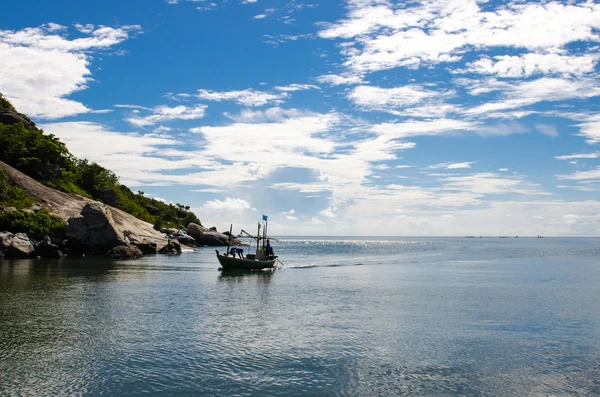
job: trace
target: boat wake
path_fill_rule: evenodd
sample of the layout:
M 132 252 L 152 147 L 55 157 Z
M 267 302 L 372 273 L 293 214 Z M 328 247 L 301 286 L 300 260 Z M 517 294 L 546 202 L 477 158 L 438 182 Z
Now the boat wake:
M 331 263 L 329 264 L 308 264 L 292 265 L 288 265 L 281 268 L 284 269 L 303 269 L 318 268 L 341 267 L 345 267 L 362 266 L 366 264 L 362 263 Z

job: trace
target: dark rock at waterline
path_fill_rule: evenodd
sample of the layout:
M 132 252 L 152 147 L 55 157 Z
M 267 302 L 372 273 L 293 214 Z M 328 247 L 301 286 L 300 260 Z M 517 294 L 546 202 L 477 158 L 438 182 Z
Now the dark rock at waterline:
M 116 246 L 105 254 L 105 256 L 114 259 L 133 259 L 142 257 L 142 253 L 138 247 L 134 246 Z
M 159 254 L 181 254 L 182 250 L 181 245 L 178 240 L 174 239 L 168 241 L 170 242 L 158 251 Z
M 35 250 L 33 244 L 24 233 L 18 233 L 14 234 L 9 232 L 0 232 L 0 249 L 4 251 L 4 257 L 8 259 L 23 259 L 30 258 L 33 254 Z
M 157 254 L 157 245 L 156 243 L 145 238 L 141 237 L 134 233 L 129 232 L 125 232 L 126 237 L 127 237 L 130 244 L 136 246 L 144 255 L 149 254 Z
M 180 243 L 188 246 L 192 246 L 196 245 L 196 240 L 185 232 L 181 230 L 178 230 L 170 235 L 169 234 L 169 238 L 178 240 Z
M 37 245 L 35 249 L 35 254 L 41 258 L 50 259 L 60 259 L 64 256 L 62 252 L 58 246 L 52 243 L 52 241 L 49 236 L 45 236 Z

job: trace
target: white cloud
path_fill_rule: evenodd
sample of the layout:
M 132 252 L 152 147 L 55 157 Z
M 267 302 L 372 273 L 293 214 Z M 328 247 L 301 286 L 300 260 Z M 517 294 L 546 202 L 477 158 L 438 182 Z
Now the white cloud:
M 537 185 L 525 182 L 522 178 L 516 177 L 508 177 L 499 175 L 492 173 L 476 173 L 476 174 L 456 176 L 449 176 L 441 179 L 444 183 L 443 188 L 449 190 L 455 190 L 471 192 L 477 194 L 494 194 L 505 193 L 528 194 L 549 194 L 541 190 Z
M 536 124 L 535 127 L 539 132 L 543 134 L 553 138 L 558 137 L 559 133 L 556 127 L 552 125 L 544 124 Z
M 233 211 L 243 211 L 252 209 L 252 207 L 247 201 L 242 199 L 228 197 L 223 200 L 219 200 L 217 199 L 205 202 L 202 208 L 205 210 L 210 211 L 228 212 Z
M 427 99 L 440 95 L 440 94 L 433 91 L 429 91 L 418 85 L 410 85 L 391 88 L 384 88 L 361 85 L 353 89 L 347 96 L 349 100 L 360 106 L 368 109 L 383 110 L 404 107 L 417 104 Z
M 558 156 L 554 157 L 559 160 L 563 160 L 582 159 L 593 159 L 600 158 L 600 151 L 595 151 L 597 152 L 587 153 L 583 153 L 567 155 Z
M 596 64 L 599 58 L 599 54 L 586 54 L 579 56 L 564 55 L 553 53 L 542 54 L 538 53 L 528 53 L 516 56 L 504 55 L 496 56 L 492 58 L 485 56 L 474 62 L 467 64 L 469 72 L 484 74 L 495 75 L 499 77 L 508 78 L 530 77 L 535 74 L 542 74 L 546 75 L 557 74 L 565 74 L 579 76 L 593 72 Z
M 89 112 L 89 108 L 82 103 L 66 98 L 73 93 L 86 89 L 92 74 L 90 70 L 91 52 L 109 48 L 118 44 L 129 38 L 131 33 L 139 32 L 140 27 L 135 25 L 116 28 L 88 25 L 83 33 L 88 36 L 70 40 L 66 35 L 65 28 L 56 24 L 49 24 L 34 28 L 28 28 L 18 31 L 0 30 L 0 88 L 19 110 L 33 117 L 52 119 Z
M 586 142 L 589 144 L 600 144 L 600 115 L 595 115 L 593 116 L 586 117 L 584 122 L 577 126 L 580 127 L 580 131 L 579 135 L 587 138 Z
M 86 158 L 112 170 L 120 177 L 121 182 L 129 186 L 133 185 L 156 184 L 168 185 L 174 183 L 203 184 L 205 180 L 194 174 L 180 175 L 170 175 L 169 171 L 192 168 L 200 168 L 211 169 L 218 167 L 218 163 L 198 156 L 193 152 L 183 151 L 172 149 L 183 142 L 170 138 L 158 137 L 153 134 L 142 135 L 137 133 L 113 131 L 100 124 L 87 122 L 62 122 L 41 125 L 45 132 L 56 135 L 68 146 L 70 151 L 79 158 Z
M 560 175 L 556 175 L 557 178 L 561 180 L 585 180 L 600 179 L 600 166 L 590 170 L 584 171 L 577 171 L 572 174 Z
M 221 92 L 203 89 L 199 89 L 198 92 L 197 97 L 201 99 L 220 102 L 223 101 L 233 101 L 241 105 L 248 106 L 262 106 L 268 104 L 281 104 L 290 95 L 286 92 L 281 92 L 276 94 L 260 91 L 250 89 L 234 91 L 221 91 Z
M 342 47 L 342 54 L 346 57 L 345 66 L 359 72 L 368 72 L 397 67 L 418 67 L 423 64 L 433 64 L 458 61 L 467 51 L 508 47 L 523 49 L 538 53 L 554 52 L 573 42 L 590 40 L 598 41 L 596 31 L 600 26 L 600 7 L 592 2 L 565 5 L 554 1 L 543 3 L 524 3 L 514 2 L 483 10 L 481 4 L 475 0 L 459 0 L 451 2 L 424 1 L 408 5 L 382 1 L 373 2 L 355 1 L 349 2 L 347 16 L 333 24 L 325 24 L 319 35 L 323 38 L 347 40 L 348 46 Z M 571 68 L 567 59 L 567 70 L 587 70 L 586 62 L 576 62 Z M 543 72 L 546 62 L 534 58 L 526 63 L 533 64 Z
M 267 15 L 265 14 L 258 14 L 254 16 L 253 19 L 263 19 L 267 17 Z
M 323 84 L 327 84 L 331 86 L 345 85 L 349 85 L 362 84 L 363 80 L 362 76 L 356 75 L 349 75 L 345 76 L 345 75 L 328 74 L 326 75 L 322 75 L 316 78 L 318 82 Z
M 292 92 L 304 90 L 312 90 L 310 89 L 320 90 L 320 87 L 316 86 L 317 85 L 305 84 L 298 84 L 294 83 L 296 84 L 292 84 L 285 86 L 275 86 L 274 89 L 279 91 L 286 92 Z
M 161 122 L 165 122 L 175 120 L 192 120 L 199 119 L 204 117 L 207 105 L 201 104 L 188 107 L 182 105 L 173 107 L 165 106 L 158 106 L 152 109 L 150 115 L 144 116 L 135 115 L 126 119 L 127 122 L 133 125 L 140 127 L 153 125 Z
M 313 116 L 317 115 L 313 112 L 291 108 L 292 109 L 285 109 L 278 107 L 274 107 L 263 110 L 242 109 L 239 114 L 233 114 L 227 112 L 223 114 L 228 118 L 237 122 L 244 123 L 252 123 L 277 122 L 292 118 L 296 118 L 308 116 Z
M 295 220 L 299 219 L 295 216 L 296 211 L 293 209 L 290 210 L 285 212 L 281 212 L 282 215 L 288 220 Z
M 478 124 L 467 120 L 461 120 L 445 119 L 441 118 L 433 121 L 409 121 L 398 123 L 383 123 L 374 125 L 370 128 L 374 132 L 394 139 L 425 135 L 435 135 L 450 134 L 459 132 L 472 131 L 478 128 Z
M 431 165 L 427 168 L 434 169 L 441 169 L 439 168 L 448 169 L 464 169 L 471 168 L 471 165 L 476 162 L 447 163 L 441 163 L 433 165 Z
M 332 209 L 329 208 L 321 211 L 320 210 L 320 214 L 324 216 L 329 218 L 333 218 L 337 216 L 336 215 L 332 210 Z

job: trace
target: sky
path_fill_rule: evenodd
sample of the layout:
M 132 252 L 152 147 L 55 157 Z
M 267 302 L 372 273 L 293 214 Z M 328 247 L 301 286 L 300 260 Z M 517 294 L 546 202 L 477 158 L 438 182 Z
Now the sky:
M 600 5 L 591 1 L 525 1 L 427 0 L 410 2 L 381 0 L 106 0 L 102 1 L 58 0 L 50 2 L 23 0 L 4 5 L 0 19 L 0 91 L 42 128 L 62 139 L 76 156 L 94 161 L 114 171 L 125 185 L 157 199 L 191 206 L 206 227 L 253 229 L 264 213 L 269 216 L 270 232 L 282 235 L 355 235 L 408 236 L 489 235 L 600 236 Z

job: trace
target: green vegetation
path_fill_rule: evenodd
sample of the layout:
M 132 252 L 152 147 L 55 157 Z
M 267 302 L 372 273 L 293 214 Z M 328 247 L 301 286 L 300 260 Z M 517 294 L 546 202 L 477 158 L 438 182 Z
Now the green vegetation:
M 18 209 L 27 208 L 36 203 L 36 199 L 29 195 L 22 189 L 17 186 L 12 186 L 9 182 L 8 177 L 5 170 L 0 169 L 0 205 L 8 207 L 14 207 Z
M 0 230 L 5 231 L 9 231 L 13 233 L 27 233 L 28 237 L 36 239 L 42 238 L 47 235 L 61 237 L 64 235 L 65 224 L 62 219 L 51 214 L 45 209 L 40 210 L 42 211 L 28 213 L 20 211 L 0 211 Z
M 28 128 L 22 123 L 8 125 L 0 124 L 0 161 L 3 161 L 42 183 L 50 187 L 69 193 L 90 197 L 116 207 L 138 218 L 151 223 L 157 228 L 187 226 L 189 222 L 200 223 L 199 219 L 186 206 L 169 204 L 146 197 L 143 192 L 135 193 L 125 186 L 120 184 L 117 175 L 96 163 L 78 159 L 70 153 L 65 144 L 52 134 L 47 135 L 37 128 Z M 0 204 L 26 208 L 32 203 L 13 188 L 10 198 L 0 198 Z M 0 108 L 14 109 L 11 103 L 0 94 Z M 24 120 L 30 121 L 25 115 L 19 114 Z
M 14 106 L 0 93 L 0 109 L 7 108 L 14 110 Z

